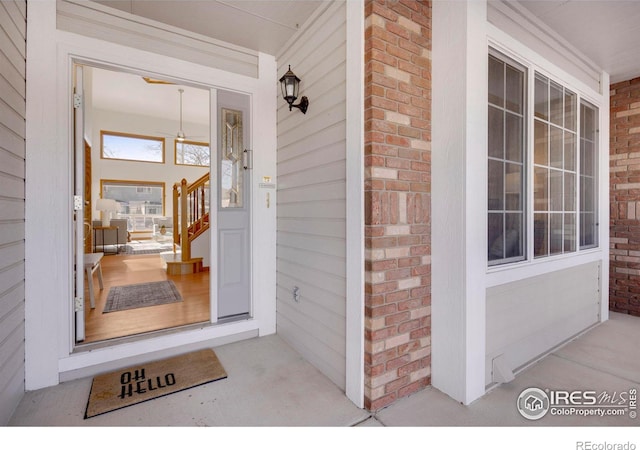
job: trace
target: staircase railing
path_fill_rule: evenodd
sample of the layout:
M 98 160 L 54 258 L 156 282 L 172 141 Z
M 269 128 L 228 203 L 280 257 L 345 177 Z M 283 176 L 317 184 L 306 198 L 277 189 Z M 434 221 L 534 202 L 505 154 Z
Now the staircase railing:
M 189 185 L 186 179 L 182 179 L 180 183 L 175 183 L 173 187 L 173 216 L 174 244 L 180 246 L 181 252 L 181 261 L 187 261 L 191 260 L 191 245 L 192 241 L 206 231 L 209 227 L 209 186 L 210 174 L 208 173 Z

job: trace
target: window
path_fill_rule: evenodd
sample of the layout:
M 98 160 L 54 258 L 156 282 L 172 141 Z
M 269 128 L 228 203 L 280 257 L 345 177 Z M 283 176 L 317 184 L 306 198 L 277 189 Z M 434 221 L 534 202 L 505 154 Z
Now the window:
M 597 181 L 598 159 L 597 133 L 598 129 L 598 109 L 585 101 L 581 101 L 580 108 L 581 125 L 580 140 L 580 248 L 584 249 L 598 246 L 598 220 L 597 215 L 598 185 Z
M 190 141 L 186 141 L 180 142 L 176 140 L 175 143 L 175 163 L 179 165 L 188 165 L 208 167 L 210 166 L 210 151 L 209 144 L 205 143 Z
M 165 142 L 164 138 L 137 135 L 107 131 L 101 131 L 101 158 L 106 159 L 125 160 L 134 161 L 160 163 L 164 163 L 164 158 Z
M 117 200 L 118 206 L 117 218 L 123 219 L 127 219 L 127 229 L 131 232 L 148 232 L 153 231 L 153 218 L 164 217 L 164 193 L 165 185 L 161 182 L 106 180 L 101 180 L 101 186 L 102 198 Z
M 496 52 L 489 53 L 488 116 L 488 265 L 495 265 L 574 252 L 597 246 L 598 223 L 598 163 L 597 136 L 598 108 L 580 98 L 579 94 L 535 70 L 528 76 L 527 68 Z M 531 237 L 532 249 L 526 250 L 527 235 Z M 531 88 L 527 87 L 527 77 L 531 76 Z M 531 105 L 529 114 L 527 104 Z
M 576 251 L 576 246 L 577 194 L 576 190 L 577 174 L 576 160 L 577 98 L 576 94 L 536 72 L 535 79 L 534 146 L 534 256 L 538 257 Z
M 220 172 L 220 204 L 222 208 L 242 208 L 244 203 L 244 179 L 243 156 L 244 147 L 243 140 L 243 115 L 242 111 L 227 109 L 223 108 L 221 112 L 221 141 Z
M 488 236 L 489 240 L 488 259 L 491 264 L 525 259 L 525 199 L 524 195 L 525 167 L 525 101 L 526 71 L 522 68 L 489 56 L 489 102 L 488 111 L 489 133 L 488 152 L 489 156 L 488 167 Z

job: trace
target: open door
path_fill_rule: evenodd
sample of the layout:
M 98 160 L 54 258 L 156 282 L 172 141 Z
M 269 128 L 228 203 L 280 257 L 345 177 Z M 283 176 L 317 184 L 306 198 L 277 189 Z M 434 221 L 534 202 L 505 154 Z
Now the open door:
M 85 340 L 84 295 L 84 222 L 84 192 L 85 188 L 84 181 L 84 174 L 85 168 L 84 164 L 85 150 L 84 140 L 83 67 L 79 65 L 74 65 L 74 91 L 73 100 L 74 122 L 74 148 L 75 162 L 74 197 L 74 247 L 75 285 L 75 295 L 73 305 L 75 313 L 75 339 L 77 343 Z
M 218 319 L 228 319 L 250 314 L 251 301 L 250 216 L 250 199 L 249 190 L 251 174 L 250 152 L 244 150 L 249 149 L 249 96 L 222 91 L 218 91 L 217 98 L 218 108 L 218 150 L 219 192 L 217 232 L 218 240 Z

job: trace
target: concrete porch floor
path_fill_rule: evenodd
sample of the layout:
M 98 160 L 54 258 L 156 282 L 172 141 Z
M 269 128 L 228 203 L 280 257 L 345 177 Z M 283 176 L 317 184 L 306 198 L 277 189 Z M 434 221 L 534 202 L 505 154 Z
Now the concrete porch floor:
M 229 378 L 84 420 L 84 414 L 92 379 L 86 378 L 63 383 L 57 386 L 26 393 L 10 421 L 9 426 L 86 426 L 90 427 L 109 426 L 324 426 L 340 427 L 357 426 L 439 426 L 639 426 L 640 419 L 630 419 L 628 414 L 622 417 L 547 416 L 537 421 L 530 421 L 522 417 L 516 409 L 516 398 L 527 387 L 573 390 L 579 389 L 621 393 L 632 388 L 640 389 L 640 318 L 611 312 L 610 320 L 594 328 L 520 373 L 513 382 L 496 388 L 469 406 L 461 405 L 436 389 L 430 388 L 403 399 L 374 414 L 358 408 L 332 383 L 276 335 L 234 343 L 214 348 L 227 373 Z

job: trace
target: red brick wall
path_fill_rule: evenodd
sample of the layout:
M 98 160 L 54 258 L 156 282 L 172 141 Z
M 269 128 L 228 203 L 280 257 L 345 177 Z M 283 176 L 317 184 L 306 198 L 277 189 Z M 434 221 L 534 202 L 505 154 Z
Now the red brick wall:
M 366 251 L 365 270 L 365 407 L 370 410 L 377 410 L 430 384 L 430 285 L 431 249 L 430 242 L 431 58 L 431 2 L 410 0 L 367 0 L 365 4 L 365 238 Z
M 611 310 L 640 316 L 640 77 L 632 80 L 611 85 L 610 148 L 610 289 L 609 301 Z

